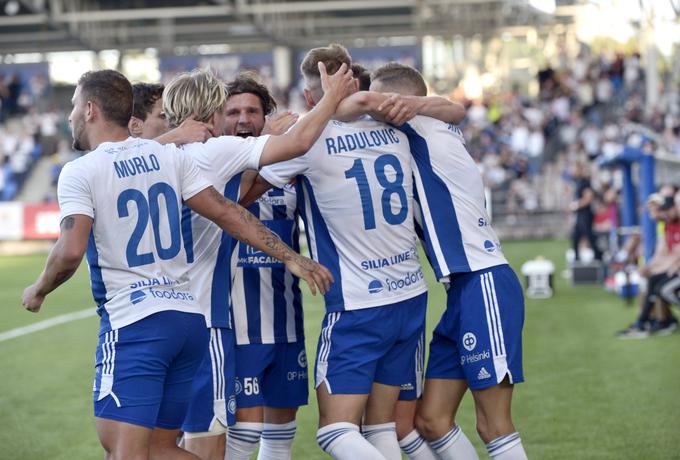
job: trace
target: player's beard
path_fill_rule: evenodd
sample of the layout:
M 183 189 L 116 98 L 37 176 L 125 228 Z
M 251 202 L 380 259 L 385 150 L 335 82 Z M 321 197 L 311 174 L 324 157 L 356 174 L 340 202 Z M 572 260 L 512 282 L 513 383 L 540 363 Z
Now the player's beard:
M 85 135 L 85 122 L 83 118 L 78 120 L 72 120 L 72 133 L 73 141 L 72 146 L 75 150 L 82 151 L 90 150 Z

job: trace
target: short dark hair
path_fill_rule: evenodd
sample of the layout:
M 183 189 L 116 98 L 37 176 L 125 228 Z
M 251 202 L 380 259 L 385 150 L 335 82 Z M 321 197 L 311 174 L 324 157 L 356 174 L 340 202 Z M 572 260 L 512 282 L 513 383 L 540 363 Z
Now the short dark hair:
M 351 65 L 351 69 L 353 73 L 354 78 L 359 79 L 360 89 L 362 91 L 368 91 L 370 87 L 371 81 L 371 75 L 369 71 L 363 66 L 355 63 Z
M 162 96 L 164 89 L 164 85 L 160 84 L 138 83 L 132 84 L 133 100 L 132 116 L 133 116 L 143 121 L 145 121 L 148 115 L 152 112 L 153 106 Z
M 78 81 L 78 85 L 85 100 L 89 100 L 94 102 L 101 108 L 103 117 L 108 120 L 122 127 L 127 127 L 130 118 L 132 114 L 133 99 L 132 86 L 126 77 L 120 73 L 114 70 L 102 70 L 98 71 L 90 71 L 83 74 Z
M 371 76 L 372 81 L 379 81 L 388 88 L 402 88 L 411 91 L 418 96 L 427 96 L 427 86 L 421 74 L 413 67 L 395 62 L 390 62 L 375 70 Z
M 262 84 L 251 74 L 244 73 L 239 75 L 232 81 L 226 84 L 227 99 L 234 95 L 243 94 L 253 94 L 260 99 L 263 111 L 266 116 L 274 112 L 277 108 L 277 103 L 266 86 Z

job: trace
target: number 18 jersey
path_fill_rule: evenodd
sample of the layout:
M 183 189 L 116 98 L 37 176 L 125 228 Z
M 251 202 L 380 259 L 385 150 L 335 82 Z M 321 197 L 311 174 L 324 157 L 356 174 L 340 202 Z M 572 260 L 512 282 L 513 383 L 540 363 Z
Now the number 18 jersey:
M 192 157 L 182 153 L 173 145 L 163 146 L 151 140 L 129 138 L 124 141 L 103 143 L 90 153 L 67 164 L 60 175 L 58 186 L 58 195 L 62 218 L 77 214 L 89 216 L 93 221 L 87 252 L 93 294 L 101 320 L 100 333 L 126 326 L 160 311 L 173 310 L 201 314 L 197 299 L 187 274 L 187 255 L 183 242 L 181 227 L 181 212 L 182 200 L 187 200 L 211 185 L 200 173 Z
M 350 123 L 331 121 L 308 153 L 296 159 L 262 168 L 260 175 L 275 187 L 282 187 L 297 176 L 298 207 L 304 220 L 310 252 L 314 259 L 329 268 L 336 280 L 325 295 L 326 311 L 331 312 L 368 308 L 388 305 L 417 296 L 427 290 L 416 249 L 416 236 L 413 224 L 413 184 L 409 144 L 405 135 L 393 128 L 367 117 Z

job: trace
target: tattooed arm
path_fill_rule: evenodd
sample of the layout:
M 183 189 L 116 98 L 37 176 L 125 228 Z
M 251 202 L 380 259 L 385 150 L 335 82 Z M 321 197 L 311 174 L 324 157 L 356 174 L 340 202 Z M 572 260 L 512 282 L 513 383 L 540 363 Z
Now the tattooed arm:
M 45 268 L 34 284 L 26 288 L 23 294 L 22 303 L 27 310 L 38 313 L 46 296 L 67 280 L 74 274 L 81 262 L 86 249 L 93 220 L 87 216 L 78 214 L 65 217 L 62 221 L 60 235 L 47 260 Z
M 191 209 L 211 220 L 237 239 L 284 262 L 287 268 L 295 275 L 306 280 L 313 294 L 319 289 L 323 295 L 328 290 L 333 280 L 331 273 L 323 266 L 295 252 L 265 226 L 246 209 L 221 195 L 215 188 L 209 187 L 190 198 L 186 203 Z

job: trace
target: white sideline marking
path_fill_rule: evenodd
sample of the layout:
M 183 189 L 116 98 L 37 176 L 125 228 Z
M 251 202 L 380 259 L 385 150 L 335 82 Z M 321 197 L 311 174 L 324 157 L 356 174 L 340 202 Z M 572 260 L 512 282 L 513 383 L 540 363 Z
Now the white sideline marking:
M 57 316 L 25 326 L 13 329 L 0 333 L 0 342 L 8 340 L 35 332 L 49 328 L 57 325 L 82 319 L 96 315 L 96 308 L 88 308 L 83 310 Z

